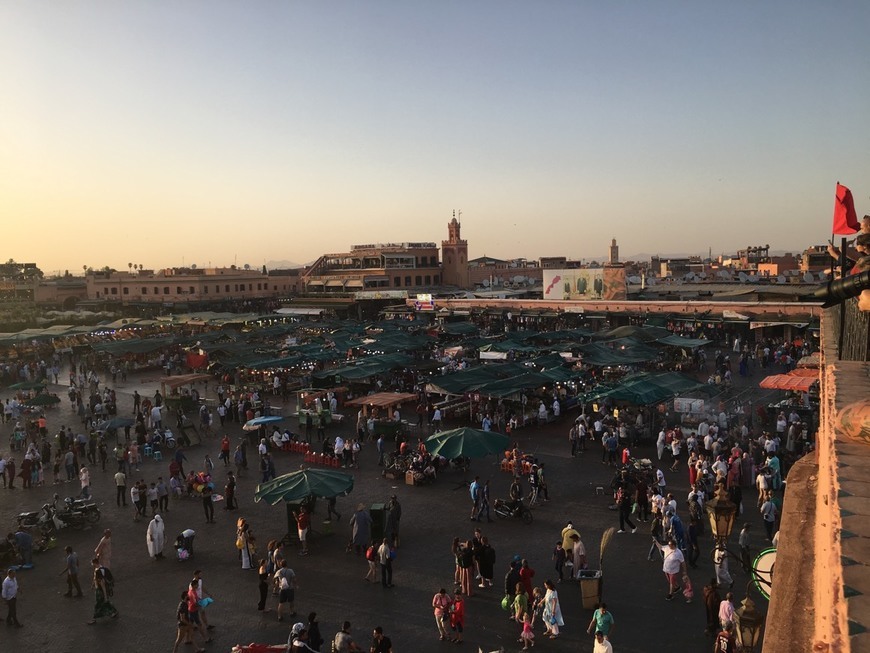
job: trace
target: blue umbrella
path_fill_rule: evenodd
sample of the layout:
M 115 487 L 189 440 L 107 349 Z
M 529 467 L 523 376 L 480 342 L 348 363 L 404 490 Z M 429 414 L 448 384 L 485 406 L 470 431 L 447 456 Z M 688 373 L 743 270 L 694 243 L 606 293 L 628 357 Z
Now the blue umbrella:
M 259 429 L 259 427 L 269 424 L 283 421 L 284 418 L 280 416 L 268 416 L 266 417 L 258 417 L 250 420 L 243 425 L 243 430 L 250 431 L 254 431 Z

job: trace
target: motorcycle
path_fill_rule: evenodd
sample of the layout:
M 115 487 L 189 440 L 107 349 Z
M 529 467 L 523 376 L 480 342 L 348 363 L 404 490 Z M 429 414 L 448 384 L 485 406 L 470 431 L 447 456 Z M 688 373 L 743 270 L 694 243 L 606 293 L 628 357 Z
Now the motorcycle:
M 100 520 L 101 514 L 96 504 L 85 500 L 69 497 L 64 500 L 62 509 L 58 509 L 59 496 L 55 494 L 53 504 L 49 507 L 52 525 L 56 531 L 69 526 L 78 530 L 90 525 L 96 524 Z
M 176 446 L 176 440 L 171 430 L 167 429 L 163 430 L 155 429 L 152 441 L 154 447 L 157 451 L 162 447 L 169 449 L 174 449 Z
M 50 504 L 44 504 L 40 510 L 31 512 L 21 513 L 17 516 L 17 524 L 19 530 L 29 530 L 37 527 L 43 533 L 50 531 L 52 527 L 52 521 L 51 516 L 52 512 L 52 508 Z
M 517 503 L 515 507 L 511 507 L 511 502 L 499 499 L 496 499 L 493 505 L 493 509 L 496 515 L 502 518 L 510 518 L 512 517 L 521 519 L 527 525 L 533 523 L 533 516 L 531 510 L 523 504 L 521 498 Z

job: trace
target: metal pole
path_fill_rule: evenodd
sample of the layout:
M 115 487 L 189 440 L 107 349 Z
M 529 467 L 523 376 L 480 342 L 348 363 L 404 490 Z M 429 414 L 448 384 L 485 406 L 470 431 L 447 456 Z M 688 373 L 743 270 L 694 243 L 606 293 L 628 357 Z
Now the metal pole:
M 840 302 L 839 307 L 840 314 L 839 319 L 838 348 L 838 360 L 842 360 L 843 355 L 846 315 L 846 302 Z M 846 237 L 842 237 L 841 242 L 839 268 L 840 266 L 840 279 L 845 278 L 847 273 L 846 266 L 847 259 L 846 254 L 847 241 Z

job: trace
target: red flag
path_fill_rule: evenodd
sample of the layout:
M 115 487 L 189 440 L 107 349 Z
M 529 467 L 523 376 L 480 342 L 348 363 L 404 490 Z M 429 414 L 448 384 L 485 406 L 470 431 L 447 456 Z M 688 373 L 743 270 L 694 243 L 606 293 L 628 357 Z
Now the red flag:
M 837 183 L 836 187 L 835 202 L 832 233 L 843 235 L 850 235 L 860 230 L 860 226 L 857 217 L 851 192 L 847 187 Z

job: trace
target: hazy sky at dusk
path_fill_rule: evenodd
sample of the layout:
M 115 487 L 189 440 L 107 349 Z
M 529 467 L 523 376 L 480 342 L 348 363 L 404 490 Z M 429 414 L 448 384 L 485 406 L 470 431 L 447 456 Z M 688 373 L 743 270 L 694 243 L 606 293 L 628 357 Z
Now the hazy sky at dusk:
M 44 271 L 99 266 L 251 263 L 282 259 L 304 262 L 355 243 L 443 239 L 453 209 L 460 209 L 471 255 L 603 257 L 612 236 L 623 253 L 726 252 L 754 243 L 795 250 L 828 238 L 836 180 L 852 187 L 859 215 L 870 212 L 870 3 L 486 1 L 251 2 L 11 1 L 0 3 L 0 208 L 2 257 L 37 262 Z

